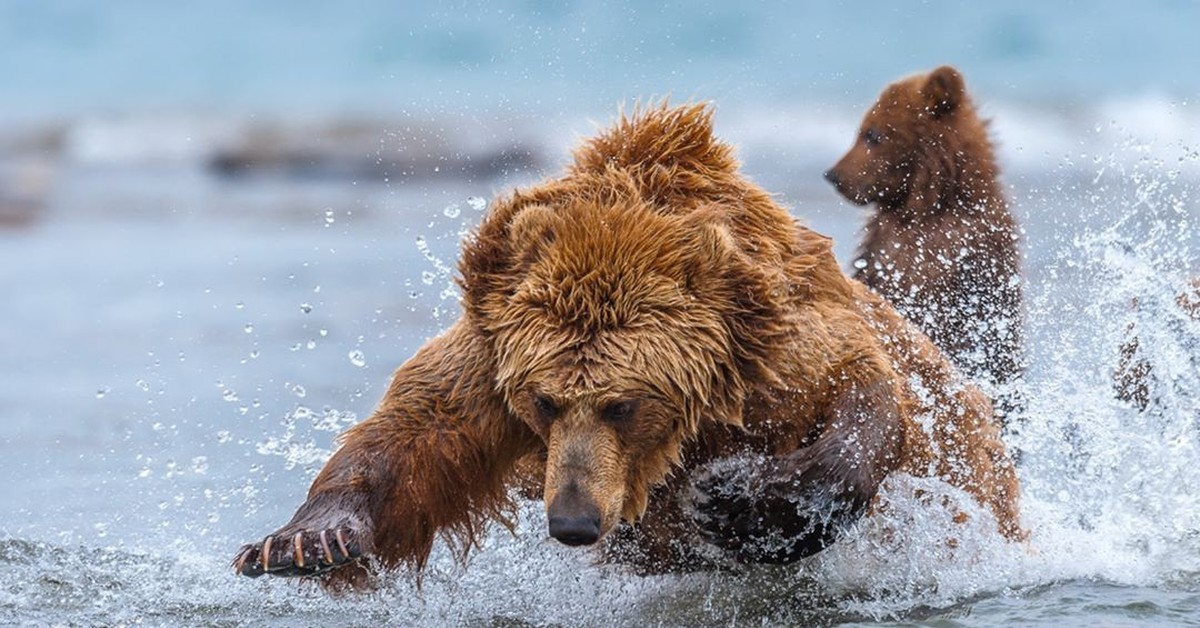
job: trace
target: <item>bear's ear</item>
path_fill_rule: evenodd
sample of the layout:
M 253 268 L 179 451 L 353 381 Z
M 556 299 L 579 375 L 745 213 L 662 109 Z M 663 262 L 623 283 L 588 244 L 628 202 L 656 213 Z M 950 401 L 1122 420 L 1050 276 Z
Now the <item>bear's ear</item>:
M 691 235 L 688 260 L 688 289 L 695 293 L 703 293 L 724 284 L 724 274 L 714 273 L 711 270 L 728 268 L 739 254 L 737 244 L 726 222 L 724 214 L 720 208 L 714 205 L 705 205 L 690 212 L 682 217 Z
M 780 285 L 746 254 L 729 224 L 726 211 L 716 206 L 705 206 L 695 210 L 683 218 L 692 225 L 693 238 L 688 276 L 688 289 L 699 301 L 720 305 L 724 333 L 729 335 L 731 352 L 727 366 L 729 375 L 724 381 L 726 388 L 709 401 L 712 419 L 734 426 L 742 426 L 742 406 L 753 382 L 775 385 L 781 383 L 772 366 L 777 360 L 777 354 L 783 346 L 780 321 L 785 318 L 780 310 Z
M 511 220 L 508 230 L 508 235 L 512 253 L 512 260 L 517 268 L 527 268 L 555 240 L 556 234 L 555 230 L 557 219 L 553 209 L 544 205 L 530 205 L 520 210 Z
M 963 77 L 955 68 L 948 66 L 941 66 L 930 73 L 922 89 L 927 109 L 931 112 L 934 118 L 940 118 L 954 111 L 962 102 L 965 98 L 965 85 Z
M 529 268 L 530 264 L 539 257 L 554 240 L 559 218 L 551 207 L 536 203 L 529 203 L 518 196 L 496 202 L 494 210 L 484 219 L 475 237 L 465 242 L 459 264 L 461 277 L 458 282 L 463 291 L 463 301 L 466 311 L 480 320 L 486 319 L 485 311 L 487 304 L 506 299 Z

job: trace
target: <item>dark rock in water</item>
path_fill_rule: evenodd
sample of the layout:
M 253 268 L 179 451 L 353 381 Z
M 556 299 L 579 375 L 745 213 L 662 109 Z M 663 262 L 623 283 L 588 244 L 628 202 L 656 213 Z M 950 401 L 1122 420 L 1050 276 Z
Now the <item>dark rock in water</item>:
M 32 201 L 21 199 L 7 199 L 0 196 L 0 228 L 14 228 L 27 226 L 33 222 L 41 212 L 41 205 Z
M 57 163 L 45 157 L 28 155 L 13 157 L 9 157 L 0 151 L 0 228 L 24 227 L 30 224 L 41 216 L 47 196 L 52 188 L 57 168 Z
M 209 170 L 218 176 L 229 178 L 263 177 L 307 180 L 328 179 L 407 181 L 439 177 L 452 177 L 472 180 L 492 178 L 514 172 L 537 168 L 541 163 L 532 147 L 514 139 L 498 139 L 489 145 L 471 141 L 460 142 L 435 128 L 407 126 L 403 131 L 393 131 L 385 124 L 359 123 L 326 125 L 318 128 L 278 126 L 251 130 L 240 145 L 217 151 L 208 162 Z
M 62 126 L 52 125 L 31 128 L 15 127 L 0 129 L 0 228 L 25 227 L 43 215 L 47 197 L 51 192 L 59 169 L 64 132 Z

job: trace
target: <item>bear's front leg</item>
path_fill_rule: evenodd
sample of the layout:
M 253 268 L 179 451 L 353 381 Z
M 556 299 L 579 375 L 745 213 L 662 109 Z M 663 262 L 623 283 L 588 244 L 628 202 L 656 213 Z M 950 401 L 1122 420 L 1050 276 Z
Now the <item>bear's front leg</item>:
M 901 444 L 901 433 L 898 390 L 886 371 L 873 376 L 853 378 L 847 375 L 833 393 L 824 422 L 826 427 L 811 445 L 782 456 L 735 457 L 711 463 L 694 475 L 690 501 L 692 516 L 704 538 L 744 562 L 785 563 L 813 555 L 835 541 L 841 533 L 863 515 L 886 475 L 897 465 Z
M 463 554 L 475 543 L 489 519 L 501 518 L 508 503 L 505 488 L 515 461 L 535 448 L 538 440 L 523 423 L 510 415 L 494 387 L 494 363 L 480 334 L 463 319 L 443 335 L 430 341 L 399 370 L 375 414 L 343 435 L 340 447 L 315 479 L 306 500 L 288 524 L 259 541 L 242 547 L 233 562 L 234 570 L 241 575 L 308 576 L 323 574 L 322 583 L 334 587 L 364 587 L 367 573 L 360 557 L 373 556 L 387 569 L 403 564 L 420 570 L 438 533 L 449 538 Z

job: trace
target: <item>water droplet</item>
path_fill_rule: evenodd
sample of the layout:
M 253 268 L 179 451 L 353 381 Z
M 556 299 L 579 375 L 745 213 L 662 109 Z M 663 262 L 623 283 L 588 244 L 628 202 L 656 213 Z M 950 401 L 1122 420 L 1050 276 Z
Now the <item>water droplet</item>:
M 197 456 L 192 459 L 192 470 L 194 473 L 203 475 L 208 471 L 209 467 L 206 456 Z
M 137 387 L 144 391 L 149 391 L 150 387 L 149 383 L 142 379 L 138 379 L 135 383 Z
M 421 276 L 421 280 L 424 284 L 428 285 L 432 285 L 436 278 L 436 274 L 431 271 L 423 271 Z
M 313 306 L 308 303 L 302 303 L 300 306 L 301 311 L 306 314 L 311 313 Z
M 468 198 L 466 202 L 471 208 L 477 211 L 483 211 L 487 206 L 487 200 L 481 197 L 473 196 Z
M 108 387 L 102 387 L 97 390 L 95 395 L 97 399 L 102 399 L 106 396 L 109 391 Z
M 334 211 L 330 208 L 326 208 L 324 214 L 324 218 L 325 226 L 327 227 L 335 223 Z
M 254 349 L 249 353 L 249 357 L 253 359 L 259 358 L 260 352 L 258 349 Z
M 253 332 L 254 330 L 254 325 L 251 323 L 246 323 L 244 326 L 244 332 L 248 334 Z
M 866 268 L 868 264 L 864 258 L 861 258 L 854 260 L 853 264 L 854 268 L 860 270 Z
M 306 346 L 307 350 L 312 350 L 316 348 L 317 344 L 315 340 L 311 339 L 307 341 Z
M 297 342 L 290 346 L 289 350 L 293 352 L 299 351 L 302 347 L 301 343 Z
M 348 355 L 350 361 L 354 366 L 362 368 L 366 366 L 366 362 L 365 357 L 362 351 L 356 349 L 349 352 Z
M 299 384 L 295 384 L 290 387 L 291 392 L 298 397 L 303 398 L 306 396 L 307 392 L 304 386 Z
M 235 304 L 234 308 L 239 310 L 244 309 L 245 305 L 244 302 L 240 301 L 236 303 Z
M 325 329 L 319 329 L 319 335 L 323 337 L 327 336 L 329 330 Z
M 446 217 L 451 218 L 457 218 L 460 214 L 460 209 L 456 202 L 455 204 L 447 205 L 443 210 L 443 213 Z
M 216 439 L 218 443 L 228 443 L 231 439 L 231 433 L 227 430 L 221 430 L 216 433 Z

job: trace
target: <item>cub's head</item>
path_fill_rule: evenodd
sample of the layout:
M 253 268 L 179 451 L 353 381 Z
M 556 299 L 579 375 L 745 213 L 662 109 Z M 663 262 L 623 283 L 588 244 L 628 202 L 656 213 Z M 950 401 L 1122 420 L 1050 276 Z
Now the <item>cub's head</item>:
M 952 67 L 942 66 L 929 73 L 913 76 L 889 85 L 867 113 L 850 151 L 824 175 L 844 197 L 857 204 L 877 203 L 884 210 L 916 205 L 926 207 L 938 202 L 942 191 L 961 183 L 959 179 L 977 175 L 969 170 L 986 168 L 990 175 L 992 157 L 984 123 L 978 119 L 967 94 L 961 74 Z M 972 159 L 983 164 L 968 164 Z

